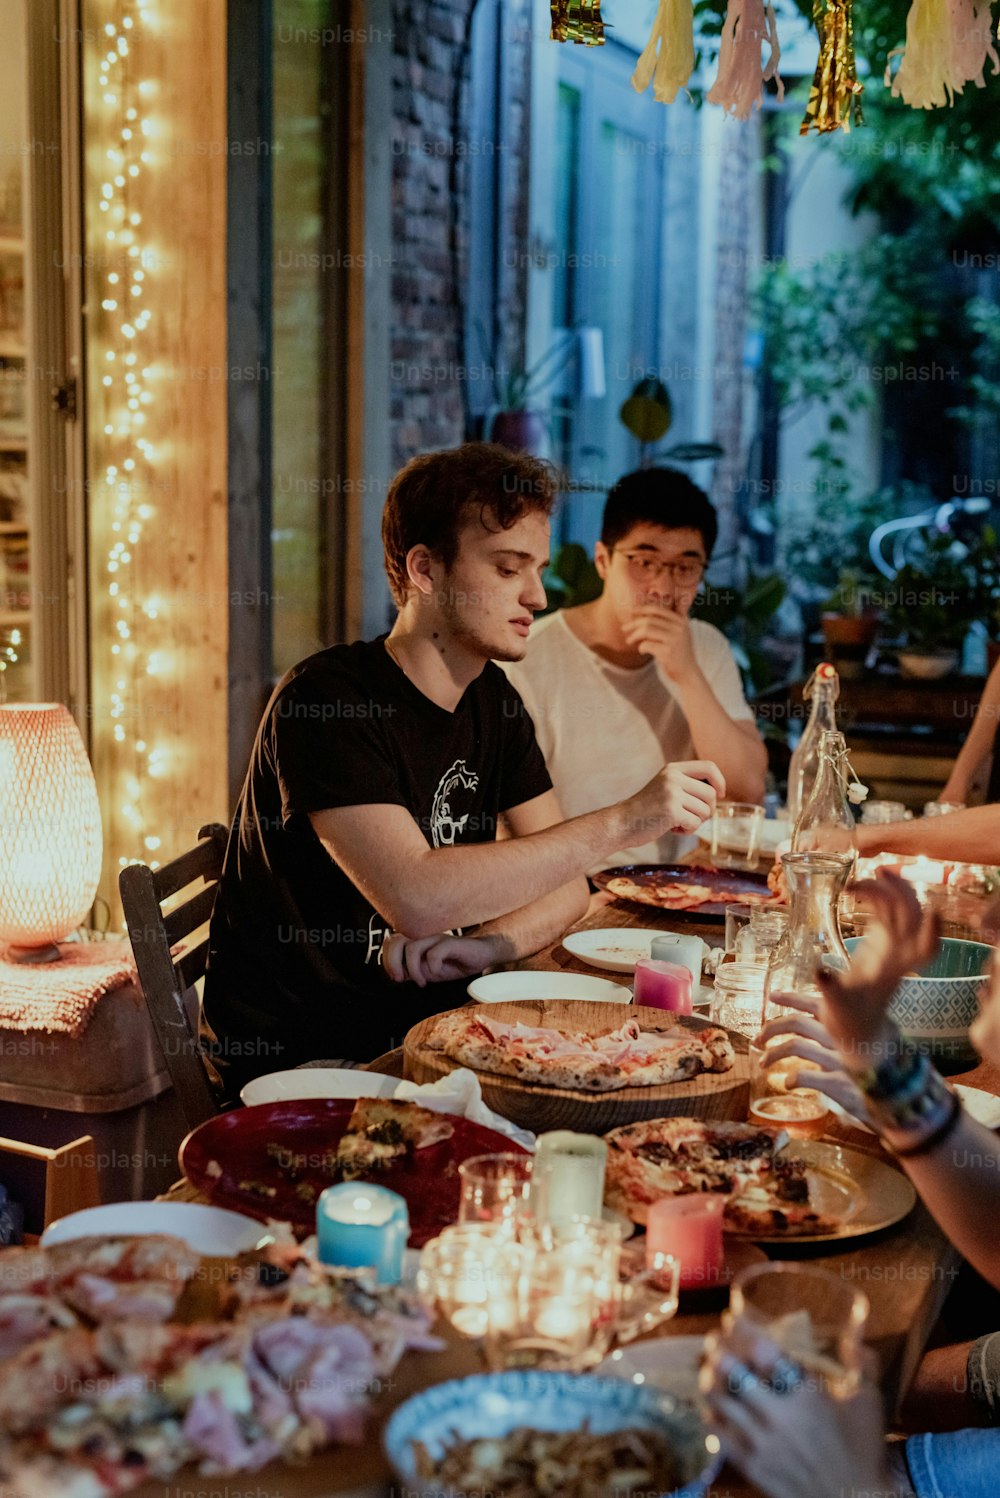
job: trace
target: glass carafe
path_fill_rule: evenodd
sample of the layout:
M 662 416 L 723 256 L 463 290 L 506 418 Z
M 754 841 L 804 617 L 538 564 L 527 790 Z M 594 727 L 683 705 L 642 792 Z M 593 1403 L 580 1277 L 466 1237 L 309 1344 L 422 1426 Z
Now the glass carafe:
M 839 925 L 839 901 L 852 867 L 852 857 L 811 853 L 788 853 L 781 858 L 790 897 L 789 928 L 770 955 L 765 983 L 763 1022 L 784 1016 L 793 1018 L 797 1012 L 776 1001 L 776 996 L 785 993 L 817 999 L 821 996 L 815 973 L 820 968 L 844 971 L 850 962 Z M 825 1100 L 811 1089 L 789 1089 L 788 1075 L 811 1066 L 792 1057 L 766 1067 L 766 1053 L 760 1057 L 760 1088 L 755 1088 L 754 1115 L 777 1123 L 804 1120 L 807 1114 L 822 1119 L 828 1110 Z M 776 1045 L 792 1035 L 775 1037 L 768 1044 Z
M 811 793 L 818 772 L 820 737 L 823 731 L 837 731 L 835 706 L 839 693 L 839 679 L 833 664 L 821 662 L 803 688 L 803 697 L 811 702 L 810 716 L 790 760 L 788 782 L 788 814 L 793 827 Z

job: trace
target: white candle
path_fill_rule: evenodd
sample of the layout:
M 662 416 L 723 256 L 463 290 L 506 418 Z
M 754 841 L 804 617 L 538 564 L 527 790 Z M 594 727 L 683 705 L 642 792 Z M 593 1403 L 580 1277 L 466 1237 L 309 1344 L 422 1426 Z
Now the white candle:
M 539 1223 L 555 1226 L 569 1224 L 576 1215 L 600 1220 L 603 1206 L 604 1182 L 608 1146 L 603 1140 L 595 1136 L 563 1131 L 554 1131 L 540 1136 L 538 1140 L 529 1199 L 532 1212 Z
M 536 1318 L 536 1329 L 541 1336 L 562 1342 L 573 1339 L 585 1331 L 589 1324 L 589 1319 L 570 1300 L 557 1298 L 540 1308 Z

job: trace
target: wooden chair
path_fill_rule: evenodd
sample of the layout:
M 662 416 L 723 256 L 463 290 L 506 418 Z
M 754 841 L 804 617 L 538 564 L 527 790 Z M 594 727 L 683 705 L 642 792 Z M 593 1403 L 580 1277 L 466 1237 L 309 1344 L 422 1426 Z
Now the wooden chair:
M 198 844 L 155 871 L 140 862 L 125 867 L 119 877 L 119 888 L 141 988 L 187 1127 L 191 1130 L 220 1109 L 195 1027 L 191 1023 L 184 1000 L 185 991 L 205 974 L 208 951 L 208 933 L 192 946 L 183 942 L 210 920 L 228 837 L 227 829 L 218 823 L 200 828 Z M 204 885 L 164 914 L 162 905 L 200 879 Z
M 11 1198 L 22 1203 L 25 1210 L 25 1242 L 33 1242 L 50 1223 L 73 1212 L 98 1205 L 101 1199 L 94 1138 L 85 1134 L 63 1146 L 48 1148 L 0 1137 L 0 1174 Z

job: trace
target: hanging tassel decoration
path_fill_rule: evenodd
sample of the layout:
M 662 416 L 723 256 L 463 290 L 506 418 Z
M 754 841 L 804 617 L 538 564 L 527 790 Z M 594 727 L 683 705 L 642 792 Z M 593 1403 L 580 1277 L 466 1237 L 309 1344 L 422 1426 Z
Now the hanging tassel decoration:
M 600 10 L 601 0 L 551 0 L 551 24 L 550 39 L 559 42 L 572 42 L 585 45 L 605 45 L 604 25 Z
M 709 101 L 719 105 L 738 120 L 748 120 L 753 109 L 761 106 L 764 83 L 775 78 L 779 101 L 784 97 L 784 87 L 777 70 L 780 57 L 774 8 L 770 0 L 729 0 L 720 43 L 718 76 L 707 96 Z M 761 50 L 763 44 L 769 48 L 768 60 L 762 65 Z
M 820 52 L 804 117 L 800 126 L 800 134 L 805 135 L 811 130 L 822 133 L 840 129 L 848 132 L 853 124 L 863 124 L 860 99 L 863 86 L 857 79 L 853 32 L 853 0 L 815 0 L 813 14 L 820 40 Z
M 693 8 L 692 0 L 660 0 L 658 12 L 649 40 L 638 61 L 631 79 L 633 88 L 640 93 L 645 92 L 652 80 L 655 100 L 667 104 L 674 102 L 680 89 L 685 87 L 694 69 L 695 60 Z
M 986 0 L 915 0 L 907 16 L 905 45 L 891 52 L 887 61 L 885 82 L 895 96 L 914 108 L 930 109 L 952 104 L 955 94 L 962 93 L 967 82 L 974 82 L 978 88 L 985 85 L 984 70 L 987 59 L 992 60 L 994 73 L 998 70 L 997 52 L 993 44 L 990 8 Z M 898 56 L 902 58 L 894 77 L 891 72 L 892 59 Z

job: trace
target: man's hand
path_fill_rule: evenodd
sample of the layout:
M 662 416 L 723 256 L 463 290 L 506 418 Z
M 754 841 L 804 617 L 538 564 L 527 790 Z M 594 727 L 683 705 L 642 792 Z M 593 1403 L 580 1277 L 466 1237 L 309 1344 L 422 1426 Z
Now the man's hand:
M 685 615 L 660 607 L 651 606 L 637 610 L 630 623 L 623 631 L 626 640 L 642 654 L 651 656 L 670 680 L 682 684 L 696 675 L 699 669 L 695 656 L 689 618 Z
M 381 951 L 382 967 L 394 982 L 414 981 L 421 989 L 429 983 L 449 981 L 479 974 L 503 958 L 493 937 L 461 937 L 443 933 L 421 938 L 410 938 L 395 931 L 384 941 Z
M 911 885 L 890 871 L 880 870 L 875 881 L 865 881 L 855 886 L 855 897 L 873 907 L 875 918 L 856 950 L 847 973 L 821 972 L 816 975 L 823 994 L 822 1019 L 848 1070 L 861 1072 L 878 1063 L 881 1046 L 890 1044 L 896 1032 L 887 1018 L 888 1006 L 903 975 L 926 964 L 938 949 L 939 924 L 935 913 L 924 914 Z
M 707 760 L 671 763 L 624 804 L 630 820 L 631 835 L 642 834 L 641 841 L 651 840 L 668 832 L 691 834 L 714 813 L 717 799 L 725 796 L 725 781 L 717 765 Z

